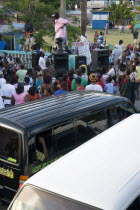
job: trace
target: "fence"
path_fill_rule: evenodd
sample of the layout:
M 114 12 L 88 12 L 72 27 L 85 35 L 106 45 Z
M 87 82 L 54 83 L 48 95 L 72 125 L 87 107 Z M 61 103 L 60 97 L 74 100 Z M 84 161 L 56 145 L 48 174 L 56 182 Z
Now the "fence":
M 21 61 L 25 66 L 27 69 L 32 68 L 32 52 L 18 51 L 2 50 L 0 50 L 0 54 L 5 53 L 7 53 L 9 57 L 10 54 L 13 58 L 14 59 L 18 57 L 19 57 Z M 69 55 L 69 69 L 71 68 L 75 68 L 75 56 L 77 55 Z M 49 53 L 45 53 L 46 56 L 48 56 L 51 54 Z

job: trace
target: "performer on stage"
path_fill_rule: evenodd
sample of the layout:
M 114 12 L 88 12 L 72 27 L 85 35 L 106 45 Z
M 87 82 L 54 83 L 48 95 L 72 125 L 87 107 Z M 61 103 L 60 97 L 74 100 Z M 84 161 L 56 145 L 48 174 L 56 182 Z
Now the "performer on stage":
M 63 47 L 64 49 L 66 46 L 66 37 L 67 39 L 66 25 L 69 24 L 69 21 L 60 17 L 58 13 L 57 12 L 53 14 L 52 17 L 54 18 L 55 24 L 54 22 L 55 28 L 55 35 L 56 43 L 58 43 L 58 47 L 61 48 Z
M 34 44 L 33 31 L 34 31 L 33 26 L 30 22 L 31 21 L 27 20 L 25 26 L 25 35 L 26 39 L 25 44 L 25 50 L 30 51 L 31 51 L 32 45 Z

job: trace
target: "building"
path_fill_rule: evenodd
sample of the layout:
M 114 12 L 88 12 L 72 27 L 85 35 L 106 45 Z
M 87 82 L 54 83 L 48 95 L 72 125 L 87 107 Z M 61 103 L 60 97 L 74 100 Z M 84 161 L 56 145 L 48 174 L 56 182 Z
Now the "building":
M 109 11 L 97 10 L 93 10 L 91 11 L 92 15 L 92 29 L 105 29 L 106 22 L 109 20 L 109 13 L 110 13 Z
M 9 50 L 18 50 L 16 51 L 20 50 L 20 45 L 19 41 L 21 37 L 22 38 L 23 37 L 24 25 L 25 24 L 17 23 L 12 23 L 8 25 L 2 24 L 0 26 L 0 35 L 2 35 L 6 38 L 3 40 L 7 43 L 6 44 L 7 47 L 5 47 Z

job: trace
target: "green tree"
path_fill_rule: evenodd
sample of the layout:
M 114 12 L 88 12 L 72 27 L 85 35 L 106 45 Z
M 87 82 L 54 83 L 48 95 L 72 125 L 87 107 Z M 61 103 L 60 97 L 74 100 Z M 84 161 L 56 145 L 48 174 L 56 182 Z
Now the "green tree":
M 114 3 L 114 2 L 109 6 L 104 10 L 106 10 L 110 11 L 110 15 L 109 20 L 113 22 L 113 24 L 125 24 L 126 20 L 129 20 L 132 16 L 133 12 L 130 11 L 132 10 L 130 2 L 125 2 L 127 1 L 120 0 L 119 4 Z
M 55 12 L 59 12 L 60 6 L 60 0 L 11 0 L 1 0 L 3 5 L 6 7 L 4 8 L 9 8 L 14 11 L 18 11 L 19 15 L 19 20 L 24 21 L 28 19 L 29 19 L 31 23 L 33 23 L 35 30 L 38 32 L 35 37 L 36 37 L 36 40 L 40 41 L 41 45 L 44 46 L 45 44 L 44 40 L 43 42 L 43 37 L 46 36 L 54 37 L 55 34 L 54 29 L 54 23 L 52 19 L 52 14 Z M 68 25 L 68 33 L 69 39 L 74 41 L 78 38 L 79 34 L 79 27 L 73 26 L 74 25 L 70 25 L 69 27 Z M 71 0 L 66 0 L 69 1 Z

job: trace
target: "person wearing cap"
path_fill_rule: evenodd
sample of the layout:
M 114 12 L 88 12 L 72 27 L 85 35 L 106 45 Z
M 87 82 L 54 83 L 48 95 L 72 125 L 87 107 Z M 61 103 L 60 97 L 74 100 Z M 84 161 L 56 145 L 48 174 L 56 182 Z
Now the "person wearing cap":
M 52 16 L 54 19 L 55 33 L 55 39 L 63 38 L 61 39 L 63 39 L 63 43 L 62 44 L 65 49 L 66 43 L 67 34 L 66 29 L 66 25 L 69 24 L 69 21 L 63 18 L 62 19 L 56 11 Z
M 98 75 L 94 73 L 93 73 L 89 75 L 89 79 L 91 82 L 91 84 L 86 86 L 85 90 L 91 90 L 103 92 L 103 91 L 102 87 L 98 84 Z

